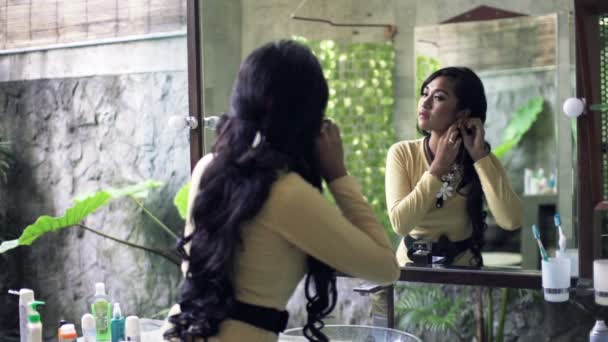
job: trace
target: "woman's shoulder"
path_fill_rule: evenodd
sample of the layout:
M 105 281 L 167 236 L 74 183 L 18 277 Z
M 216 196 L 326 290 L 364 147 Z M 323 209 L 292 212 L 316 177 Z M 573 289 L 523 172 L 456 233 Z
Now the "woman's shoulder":
M 284 220 L 287 216 L 293 219 L 293 215 L 307 210 L 303 207 L 314 207 L 319 205 L 319 201 L 324 200 L 320 191 L 315 187 L 309 183 L 301 176 L 294 172 L 288 172 L 286 173 L 281 173 L 270 189 L 270 192 L 262 209 L 258 216 L 258 219 L 268 222 L 272 225 L 272 222 Z
M 273 185 L 270 194 L 283 200 L 287 199 L 293 196 L 298 196 L 299 193 L 312 191 L 315 192 L 320 192 L 302 177 L 302 176 L 295 172 L 284 172 L 280 173 L 278 178 Z
M 390 147 L 389 151 L 389 155 L 396 156 L 414 156 L 423 152 L 423 148 L 424 138 L 409 140 L 405 140 L 395 143 Z
M 211 153 L 207 153 L 209 154 L 204 155 L 197 163 L 192 171 L 192 177 L 201 176 L 203 172 L 214 158 L 214 155 Z

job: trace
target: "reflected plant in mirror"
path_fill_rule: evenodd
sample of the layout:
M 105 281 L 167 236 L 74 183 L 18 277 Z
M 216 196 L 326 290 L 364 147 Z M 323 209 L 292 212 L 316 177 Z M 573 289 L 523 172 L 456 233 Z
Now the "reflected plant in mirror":
M 393 77 L 395 52 L 392 43 L 338 43 L 331 40 L 315 41 L 300 37 L 293 37 L 299 41 L 310 47 L 314 54 L 319 58 L 330 89 L 330 96 L 326 112 L 327 117 L 335 121 L 340 127 L 345 150 L 345 157 L 348 168 L 363 186 L 363 192 L 372 206 L 376 215 L 390 234 L 397 240 L 391 228 L 386 212 L 386 201 L 384 191 L 385 152 L 394 140 L 394 132 L 385 128 L 391 123 L 394 100 Z

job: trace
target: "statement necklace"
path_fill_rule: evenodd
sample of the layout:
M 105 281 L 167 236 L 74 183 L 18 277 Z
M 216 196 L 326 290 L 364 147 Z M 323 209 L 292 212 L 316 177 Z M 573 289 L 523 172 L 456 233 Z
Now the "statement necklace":
M 461 164 L 457 162 L 452 165 L 449 172 L 441 176 L 442 186 L 436 195 L 437 199 L 435 205 L 436 208 L 442 208 L 446 200 L 454 195 L 455 190 L 455 186 L 462 180 L 463 168 Z M 427 160 L 430 165 L 435 157 L 429 147 L 429 139 L 427 136 L 424 140 L 424 149 Z

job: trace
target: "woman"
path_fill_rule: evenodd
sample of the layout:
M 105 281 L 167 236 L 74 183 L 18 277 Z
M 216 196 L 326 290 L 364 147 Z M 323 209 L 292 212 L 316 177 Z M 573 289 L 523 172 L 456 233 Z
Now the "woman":
M 211 154 L 202 159 L 193 170 L 188 218 L 183 239 L 179 244 L 184 260 L 182 267 L 185 276 L 180 303 L 171 310 L 164 336 L 171 340 L 223 341 L 277 341 L 277 335 L 287 324 L 286 304 L 299 281 L 306 275 L 307 319 L 305 334 L 312 341 L 327 341 L 321 331 L 323 318 L 335 307 L 336 298 L 335 270 L 381 283 L 391 283 L 397 279 L 399 271 L 388 237 L 363 196 L 355 178 L 348 176 L 344 163 L 342 144 L 338 128 L 328 120 L 323 120 L 328 97 L 328 88 L 318 61 L 306 47 L 292 41 L 283 41 L 262 46 L 247 57 L 240 68 L 231 99 L 231 110 L 218 129 L 218 137 Z M 322 195 L 322 180 L 327 184 L 341 210 L 330 204 Z
M 411 141 L 404 141 L 394 144 L 388 152 L 386 172 L 386 191 L 388 211 L 393 229 L 404 238 L 398 247 L 397 258 L 400 266 L 412 260 L 415 247 L 431 249 L 433 255 L 444 257 L 443 262 L 449 264 L 479 267 L 483 265 L 481 251 L 484 244 L 485 214 L 482 201 L 484 197 L 490 210 L 499 226 L 507 230 L 518 229 L 522 223 L 522 203 L 511 187 L 505 171 L 484 140 L 485 134 L 484 127 L 487 105 L 483 84 L 474 72 L 465 67 L 448 67 L 434 72 L 423 82 L 418 107 L 418 127 L 425 138 Z M 415 243 L 420 241 L 432 242 L 428 244 Z M 423 257 L 426 253 L 415 255 Z

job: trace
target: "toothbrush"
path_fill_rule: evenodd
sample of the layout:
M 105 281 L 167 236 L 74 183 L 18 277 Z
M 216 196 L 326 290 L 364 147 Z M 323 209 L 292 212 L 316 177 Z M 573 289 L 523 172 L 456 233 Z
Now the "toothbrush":
M 549 261 L 548 255 L 543 245 L 542 244 L 540 237 L 540 233 L 536 225 L 534 223 L 532 226 L 532 232 L 535 239 L 539 248 L 542 259 L 547 262 Z
M 562 227 L 561 226 L 561 220 L 560 216 L 557 212 L 554 216 L 554 221 L 555 225 L 558 229 L 559 235 L 559 241 L 558 239 L 559 248 L 561 252 L 565 252 L 566 251 L 567 239 Z

